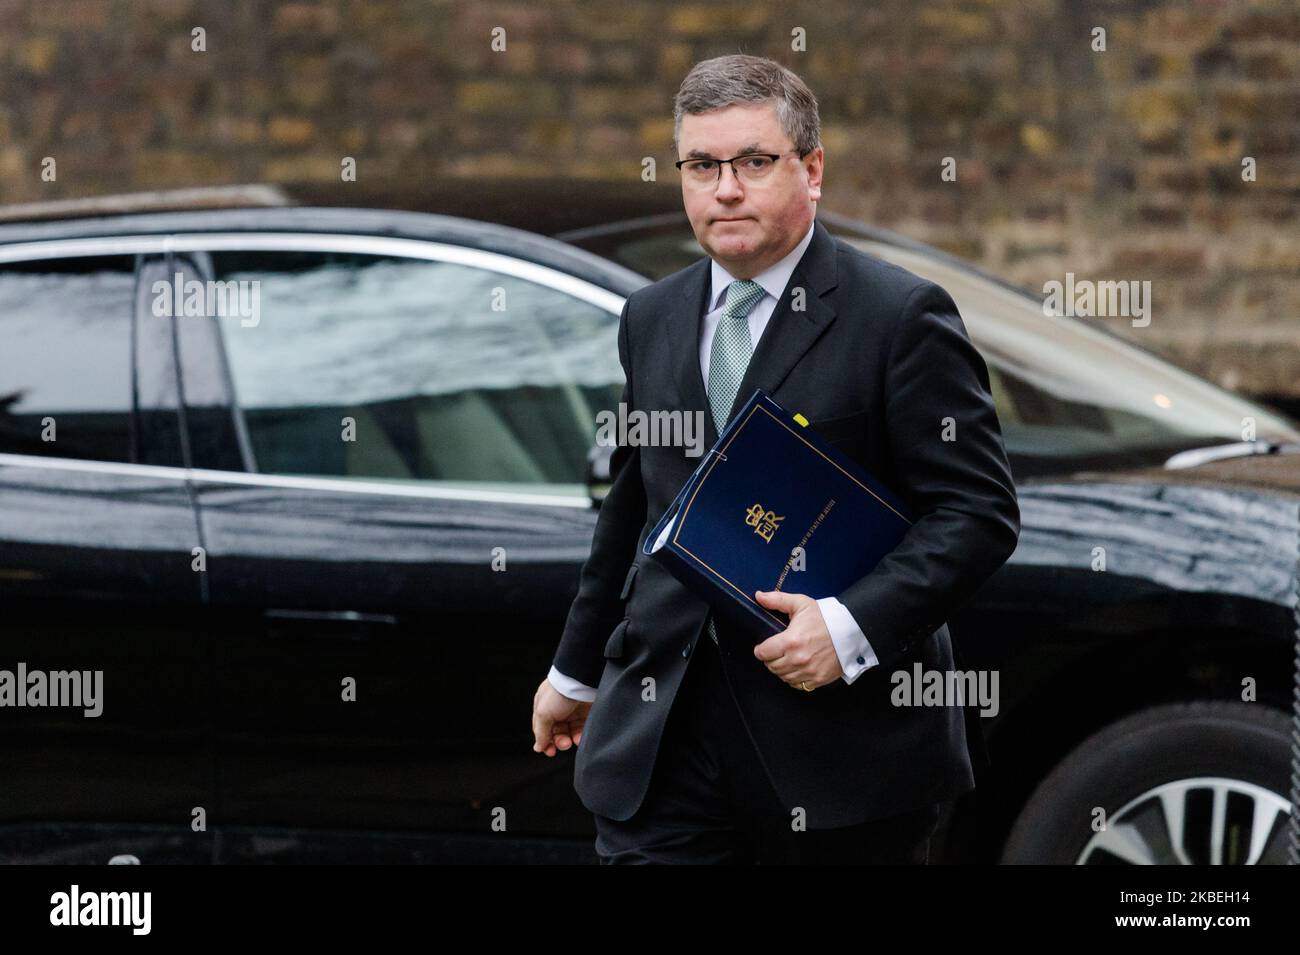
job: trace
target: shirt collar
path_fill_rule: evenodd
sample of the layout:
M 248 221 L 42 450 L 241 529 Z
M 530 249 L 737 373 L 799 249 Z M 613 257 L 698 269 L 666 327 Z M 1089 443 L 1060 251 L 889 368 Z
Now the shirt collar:
M 807 232 L 798 244 L 783 258 L 753 278 L 768 294 L 777 299 L 782 295 L 794 270 L 810 243 L 816 224 L 815 217 Z M 719 307 L 720 299 L 729 285 L 737 279 L 714 259 L 711 266 L 711 277 L 712 281 L 709 312 Z

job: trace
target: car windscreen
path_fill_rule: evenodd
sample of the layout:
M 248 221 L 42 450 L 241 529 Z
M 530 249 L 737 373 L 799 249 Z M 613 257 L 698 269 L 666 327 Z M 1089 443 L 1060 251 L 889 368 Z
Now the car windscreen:
M 1084 459 L 1147 451 L 1161 457 L 1187 448 L 1251 440 L 1300 442 L 1300 433 L 1280 415 L 1222 389 L 1116 336 L 1074 318 L 1045 314 L 1041 303 L 944 260 L 884 243 L 850 237 L 846 240 L 867 252 L 936 282 L 952 295 L 972 339 L 985 358 L 1008 452 L 1037 457 Z

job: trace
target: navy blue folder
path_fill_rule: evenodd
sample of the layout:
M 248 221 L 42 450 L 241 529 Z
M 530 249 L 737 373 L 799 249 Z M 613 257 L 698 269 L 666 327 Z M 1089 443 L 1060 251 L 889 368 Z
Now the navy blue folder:
M 730 422 L 644 542 L 643 553 L 661 561 L 673 575 L 710 605 L 713 611 L 758 642 L 787 628 L 788 617 L 758 604 L 753 592 L 779 590 L 818 598 L 835 596 L 867 573 L 900 542 L 914 518 L 908 507 L 850 458 L 758 388 Z

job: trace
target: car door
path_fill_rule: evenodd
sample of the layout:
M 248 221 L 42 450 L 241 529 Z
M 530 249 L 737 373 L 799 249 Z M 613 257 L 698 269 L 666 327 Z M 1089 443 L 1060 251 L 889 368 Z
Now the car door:
M 73 240 L 0 248 L 0 649 L 0 861 L 99 862 L 127 854 L 143 862 L 201 862 L 211 859 L 211 841 L 203 825 L 213 794 L 212 755 L 206 722 L 207 649 L 193 626 L 201 611 L 200 579 L 190 566 L 197 526 L 181 460 L 171 325 L 153 320 L 139 287 L 149 279 L 113 240 Z
M 529 730 L 532 697 L 549 666 L 596 520 L 585 484 L 599 410 L 613 410 L 623 388 L 615 341 L 621 298 L 564 274 L 501 254 L 413 240 L 319 235 L 175 236 L 178 263 L 243 307 L 180 324 L 185 407 L 213 608 L 225 859 L 348 859 L 549 858 L 557 840 L 577 837 L 590 852 L 591 820 L 573 794 L 570 764 L 536 758 Z

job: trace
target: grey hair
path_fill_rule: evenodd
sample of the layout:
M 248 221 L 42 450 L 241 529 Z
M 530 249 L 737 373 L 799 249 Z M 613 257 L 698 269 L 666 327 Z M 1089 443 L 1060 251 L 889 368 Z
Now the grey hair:
M 816 98 L 807 86 L 795 73 L 771 59 L 743 54 L 730 54 L 698 62 L 686 75 L 674 100 L 674 129 L 671 149 L 676 156 L 683 115 L 705 113 L 737 104 L 755 104 L 773 102 L 780 127 L 802 156 L 821 146 L 818 104 Z

